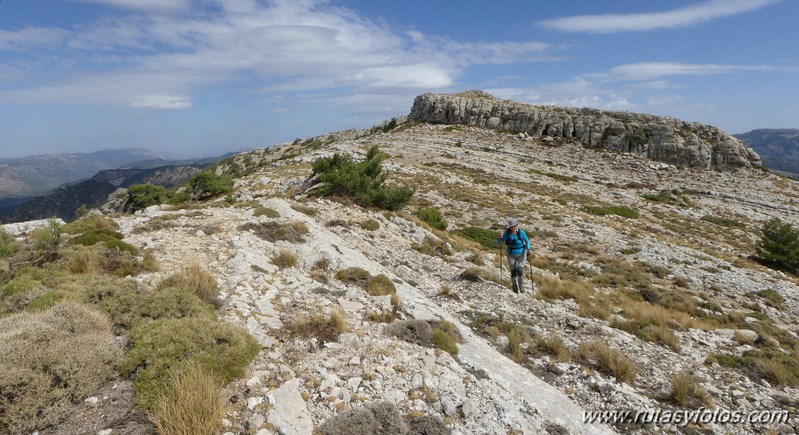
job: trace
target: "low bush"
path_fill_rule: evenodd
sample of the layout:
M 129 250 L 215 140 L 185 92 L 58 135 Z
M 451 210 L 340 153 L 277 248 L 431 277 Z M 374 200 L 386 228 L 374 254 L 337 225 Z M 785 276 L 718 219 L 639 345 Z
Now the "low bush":
M 33 236 L 34 242 L 33 246 L 35 250 L 40 257 L 42 261 L 52 261 L 58 257 L 58 251 L 61 244 L 62 226 L 54 219 L 49 219 L 47 227 L 37 230 Z
M 739 221 L 732 219 L 716 216 L 710 215 L 706 215 L 701 218 L 701 220 L 713 223 L 713 224 L 729 228 L 745 228 L 746 226 L 745 224 Z
M 544 338 L 540 338 L 537 342 L 537 348 L 555 357 L 556 361 L 561 362 L 566 362 L 571 359 L 571 355 L 559 334 L 551 334 Z
M 389 402 L 380 402 L 370 404 L 360 408 L 354 408 L 329 418 L 316 429 L 321 435 L 338 435 L 342 434 L 363 435 L 398 434 L 405 434 L 408 429 L 396 405 Z
M 101 272 L 103 268 L 104 257 L 99 251 L 90 247 L 81 246 L 77 246 L 65 254 L 68 270 L 73 273 L 77 273 L 86 274 L 84 273 L 95 274 Z
M 285 327 L 283 331 L 292 337 L 311 338 L 316 338 L 319 344 L 337 341 L 340 334 L 348 330 L 345 313 L 339 309 L 334 309 L 327 315 L 320 312 L 316 312 L 309 314 L 297 314 Z
M 59 422 L 73 406 L 116 374 L 117 367 L 122 357 L 122 351 L 116 343 L 109 324 L 103 315 L 86 306 L 71 302 L 61 302 L 49 310 L 33 314 L 23 313 L 0 319 L 0 340 L 3 344 L 3 350 L 0 354 L 0 426 L 12 433 L 29 433 Z
M 350 267 L 352 268 L 343 269 L 336 272 L 335 278 L 347 284 L 354 285 L 364 288 L 371 277 L 371 274 L 367 271 L 361 268 L 355 267 Z
M 406 418 L 406 422 L 408 426 L 408 430 L 405 435 L 451 435 L 451 429 L 438 417 L 430 415 L 424 415 L 416 417 L 411 416 Z
M 133 212 L 145 209 L 150 206 L 162 204 L 168 200 L 168 193 L 164 187 L 150 184 L 139 184 L 128 187 L 127 196 L 123 207 L 125 211 Z
M 359 223 L 359 224 L 364 230 L 371 231 L 375 231 L 381 228 L 379 222 L 373 219 L 368 219 Z
M 498 239 L 498 232 L 494 230 L 489 230 L 477 227 L 468 227 L 461 229 L 457 233 L 462 237 L 476 242 L 484 247 L 489 249 L 498 247 L 497 241 Z
M 121 233 L 108 229 L 93 229 L 95 230 L 90 230 L 74 237 L 67 242 L 72 245 L 92 246 L 98 243 L 116 240 L 120 240 L 124 237 Z
M 313 217 L 317 216 L 319 213 L 318 209 L 300 204 L 296 204 L 291 206 L 291 208 L 295 210 L 308 216 Z
M 784 298 L 776 291 L 772 289 L 768 289 L 759 292 L 757 295 L 765 299 L 767 305 L 780 310 L 784 308 Z
M 234 181 L 231 176 L 226 174 L 220 175 L 210 171 L 203 171 L 196 174 L 190 179 L 188 183 L 192 191 L 192 198 L 196 200 L 205 200 L 225 195 L 233 191 Z
M 386 177 L 382 170 L 382 163 L 384 156 L 380 151 L 378 146 L 373 146 L 368 150 L 365 161 L 355 163 L 348 154 L 337 153 L 332 157 L 318 159 L 312 163 L 313 172 L 318 175 L 321 186 L 312 192 L 319 196 L 339 196 L 352 198 L 361 206 L 374 206 L 394 211 L 402 209 L 410 200 L 414 192 L 413 190 L 405 187 L 388 187 L 384 185 Z
M 413 319 L 396 321 L 387 325 L 383 330 L 385 335 L 396 337 L 404 341 L 415 343 L 422 346 L 429 347 L 433 344 L 433 330 L 429 323 L 423 320 Z
M 446 243 L 439 239 L 430 237 L 426 237 L 421 243 L 415 243 L 411 245 L 411 248 L 423 254 L 431 256 L 444 257 L 448 256 L 452 254 L 451 250 Z
M 440 230 L 444 230 L 448 227 L 448 223 L 443 217 L 439 209 L 434 207 L 422 207 L 415 212 L 416 217 L 423 221 L 429 225 L 433 228 Z
M 795 229 L 792 224 L 783 222 L 779 218 L 775 218 L 764 224 L 761 230 L 761 239 L 756 246 L 756 252 L 761 262 L 769 267 L 776 269 L 784 270 L 795 274 L 799 272 L 799 230 Z
M 260 349 L 260 345 L 244 330 L 235 326 L 209 319 L 188 317 L 179 319 L 162 319 L 140 324 L 130 330 L 129 335 L 131 346 L 121 367 L 123 374 L 135 376 L 136 404 L 144 409 L 151 409 L 156 403 L 159 392 L 168 387 L 170 370 L 193 364 L 198 364 L 206 369 L 208 374 L 217 382 L 223 385 L 244 374 L 244 370 Z
M 459 351 L 457 344 L 462 341 L 462 336 L 455 325 L 447 321 L 441 320 L 439 321 L 432 322 L 432 342 L 433 346 L 449 353 L 455 357 Z

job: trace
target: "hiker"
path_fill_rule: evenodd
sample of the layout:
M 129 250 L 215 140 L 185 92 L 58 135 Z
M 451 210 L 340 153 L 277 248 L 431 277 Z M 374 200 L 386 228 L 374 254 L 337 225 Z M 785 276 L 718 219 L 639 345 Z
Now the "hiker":
M 524 293 L 525 291 L 523 284 L 524 274 L 524 267 L 527 257 L 530 253 L 531 246 L 528 238 L 524 231 L 518 228 L 518 221 L 512 217 L 508 222 L 506 230 L 499 233 L 498 242 L 500 243 L 505 242 L 507 246 L 507 253 L 509 268 L 511 272 L 512 291 L 515 293 Z

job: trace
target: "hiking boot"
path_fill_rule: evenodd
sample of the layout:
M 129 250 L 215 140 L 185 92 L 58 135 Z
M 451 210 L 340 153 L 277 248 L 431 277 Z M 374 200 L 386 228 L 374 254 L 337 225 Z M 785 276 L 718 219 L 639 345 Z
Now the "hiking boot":
M 519 290 L 519 293 L 525 293 L 526 291 L 522 286 Z
M 515 283 L 512 285 L 512 289 L 513 293 L 519 293 L 519 290 L 516 284 Z

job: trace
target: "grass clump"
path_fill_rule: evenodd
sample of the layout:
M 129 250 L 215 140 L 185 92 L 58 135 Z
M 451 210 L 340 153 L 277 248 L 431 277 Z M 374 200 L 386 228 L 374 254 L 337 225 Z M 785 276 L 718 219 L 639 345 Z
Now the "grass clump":
M 784 308 L 784 298 L 776 291 L 772 289 L 768 289 L 762 291 L 757 294 L 764 299 L 766 304 L 774 308 L 781 310 Z
M 77 220 L 64 225 L 61 230 L 67 234 L 71 234 L 75 235 L 84 233 L 95 230 L 103 230 L 113 232 L 119 229 L 119 224 L 114 220 L 99 214 L 90 214 L 92 215 L 87 215 Z
M 464 238 L 478 243 L 484 247 L 489 249 L 497 247 L 498 236 L 497 231 L 476 227 L 467 227 L 457 231 L 457 233 Z
M 385 326 L 383 331 L 385 335 L 396 337 L 402 340 L 420 345 L 421 346 L 430 347 L 433 342 L 433 330 L 429 323 L 423 320 L 415 319 L 408 319 L 395 321 Z
M 268 218 L 280 218 L 280 213 L 273 209 L 261 206 L 260 206 L 255 209 L 253 213 L 254 217 L 266 216 Z
M 619 351 L 611 348 L 603 342 L 598 340 L 593 340 L 586 342 L 580 343 L 578 352 L 583 361 L 597 368 L 601 372 L 613 376 L 617 379 L 628 383 L 633 381 L 637 375 L 637 370 L 633 362 Z
M 551 334 L 546 337 L 538 339 L 536 344 L 537 348 L 555 357 L 556 362 L 567 362 L 571 359 L 571 355 L 568 349 L 564 343 L 560 335 L 556 334 Z
M 115 375 L 123 353 L 116 343 L 109 324 L 103 315 L 88 307 L 72 302 L 61 302 L 49 310 L 33 314 L 23 313 L 0 319 L 0 340 L 3 344 L 3 350 L 0 354 L 0 426 L 12 433 L 29 433 L 59 422 L 69 411 L 71 407 Z
M 10 235 L 0 226 L 0 259 L 6 258 L 17 252 L 21 248 L 18 244 L 14 242 L 14 238 Z
M 627 218 L 633 219 L 637 219 L 641 216 L 638 211 L 624 206 L 587 206 L 582 208 L 586 212 L 593 215 L 603 216 L 610 215 L 615 215 Z
M 736 220 L 717 216 L 710 215 L 706 215 L 701 218 L 701 220 L 713 223 L 713 224 L 729 228 L 744 228 L 747 226 L 741 222 Z
M 796 350 L 792 353 L 786 353 L 780 349 L 771 347 L 748 351 L 741 356 L 718 353 L 710 355 L 704 363 L 708 364 L 717 363 L 723 366 L 741 370 L 749 377 L 754 380 L 765 379 L 769 382 L 781 386 L 791 386 L 799 384 L 799 360 L 796 355 Z
M 418 209 L 415 215 L 421 220 L 429 225 L 433 228 L 440 230 L 444 230 L 448 227 L 448 223 L 443 217 L 439 209 L 435 207 L 423 207 Z
M 371 274 L 367 271 L 361 268 L 355 267 L 350 267 L 352 268 L 343 269 L 336 272 L 335 278 L 347 284 L 354 285 L 364 288 L 371 277 Z
M 190 317 L 179 319 L 162 319 L 140 324 L 130 330 L 129 336 L 132 345 L 121 367 L 123 374 L 135 374 L 136 404 L 144 409 L 150 409 L 157 403 L 159 392 L 168 387 L 170 370 L 193 364 L 200 364 L 214 380 L 223 385 L 244 374 L 244 370 L 260 349 L 260 345 L 244 330 L 229 324 L 207 319 Z
M 282 269 L 287 268 L 293 268 L 297 266 L 298 262 L 298 258 L 296 254 L 292 251 L 285 249 L 281 249 L 278 255 L 273 258 L 273 263 L 277 266 Z
M 203 301 L 217 308 L 221 306 L 221 302 L 219 298 L 219 287 L 215 277 L 197 263 L 191 263 L 181 271 L 171 275 L 158 284 L 157 289 L 162 289 L 171 287 L 175 287 L 187 290 L 197 296 Z
M 313 162 L 313 172 L 317 175 L 321 186 L 313 191 L 317 196 L 339 196 L 353 198 L 357 204 L 365 207 L 372 206 L 394 211 L 402 209 L 410 200 L 415 190 L 404 187 L 388 187 L 384 185 L 386 177 L 382 170 L 382 162 L 385 156 L 380 151 L 378 146 L 373 146 L 368 150 L 365 161 L 355 163 L 348 154 L 337 153 L 332 157 L 319 159 Z
M 239 230 L 246 231 L 251 231 L 259 237 L 273 243 L 279 240 L 286 241 L 292 243 L 305 243 L 306 241 L 303 236 L 309 232 L 307 226 L 301 222 L 294 222 L 282 224 L 272 221 L 261 223 L 247 223 L 241 226 Z
M 381 274 L 370 278 L 366 281 L 365 290 L 370 296 L 382 296 L 396 293 L 396 288 L 392 281 L 386 276 Z
M 320 212 L 315 208 L 299 204 L 295 204 L 290 207 L 295 210 L 308 216 L 313 217 L 317 216 Z
M 224 415 L 224 409 L 221 397 L 222 390 L 221 385 L 198 364 L 187 364 L 179 369 L 175 368 L 171 369 L 167 386 L 157 392 L 154 406 L 150 415 L 159 433 L 165 435 L 204 434 L 215 433 Z
M 445 351 L 455 357 L 458 353 L 458 348 L 457 343 L 462 342 L 462 336 L 455 325 L 453 323 L 443 320 L 432 322 L 432 343 L 434 347 Z
M 423 254 L 431 256 L 443 257 L 451 255 L 452 253 L 451 249 L 442 240 L 430 237 L 426 237 L 421 243 L 415 243 L 411 245 L 411 248 Z
M 680 373 L 671 377 L 670 381 L 671 387 L 670 399 L 675 403 L 681 406 L 695 408 L 702 406 L 709 408 L 713 406 L 712 398 L 707 392 L 699 383 L 695 377 L 689 373 Z
M 284 332 L 293 337 L 300 337 L 306 339 L 315 337 L 320 344 L 337 341 L 340 334 L 346 332 L 348 328 L 344 311 L 340 309 L 334 309 L 327 315 L 320 312 L 297 314 L 286 326 Z
M 506 334 L 508 341 L 506 351 L 510 354 L 511 358 L 518 363 L 522 362 L 525 357 L 525 346 L 530 340 L 529 334 L 527 332 L 521 325 L 513 325 L 508 328 Z

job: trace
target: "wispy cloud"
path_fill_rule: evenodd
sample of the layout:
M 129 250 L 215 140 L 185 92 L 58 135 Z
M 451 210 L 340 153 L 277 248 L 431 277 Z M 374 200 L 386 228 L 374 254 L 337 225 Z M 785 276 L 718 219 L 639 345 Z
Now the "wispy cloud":
M 777 67 L 769 65 L 744 65 L 706 64 L 694 64 L 659 62 L 643 62 L 641 63 L 627 64 L 614 67 L 605 72 L 588 74 L 586 76 L 596 79 L 614 81 L 647 81 L 670 76 L 701 75 L 726 74 L 741 72 L 765 72 L 778 71 Z
M 607 33 L 634 31 L 644 31 L 665 28 L 676 28 L 690 26 L 715 19 L 754 11 L 775 3 L 782 0 L 709 0 L 694 5 L 663 12 L 628 14 L 607 14 L 564 17 L 541 21 L 540 24 L 546 27 L 562 31 L 573 32 Z
M 209 0 L 192 6 L 183 0 L 77 0 L 135 9 L 141 13 L 121 19 L 106 15 L 100 20 L 69 29 L 38 29 L 0 33 L 0 51 L 26 47 L 34 55 L 46 44 L 51 62 L 69 64 L 68 72 L 0 92 L 0 101 L 29 102 L 52 102 L 146 108 L 186 109 L 194 106 L 192 95 L 208 87 L 223 84 L 269 93 L 292 92 L 384 93 L 409 98 L 421 90 L 443 90 L 454 85 L 466 66 L 478 64 L 494 64 L 548 60 L 556 47 L 537 41 L 493 41 L 463 42 L 419 32 L 393 29 L 383 22 L 368 19 L 349 9 L 335 6 L 325 0 L 276 0 L 269 2 L 249 0 Z M 178 10 L 182 13 L 161 14 L 164 9 Z
M 637 107 L 627 96 L 610 87 L 599 85 L 584 77 L 578 77 L 571 80 L 561 82 L 541 84 L 531 88 L 494 88 L 487 91 L 498 97 L 534 104 L 579 107 L 587 107 L 611 110 L 633 110 Z
M 187 9 L 190 5 L 188 0 L 71 0 L 80 2 L 100 4 L 108 6 L 133 10 L 142 11 L 174 11 Z

